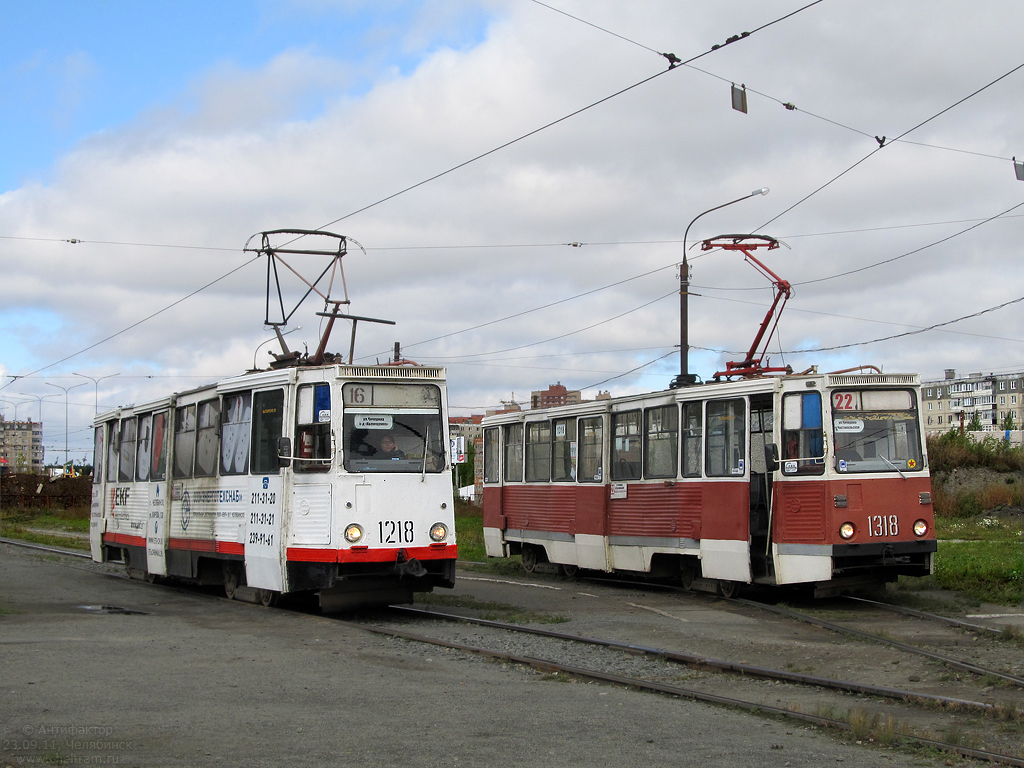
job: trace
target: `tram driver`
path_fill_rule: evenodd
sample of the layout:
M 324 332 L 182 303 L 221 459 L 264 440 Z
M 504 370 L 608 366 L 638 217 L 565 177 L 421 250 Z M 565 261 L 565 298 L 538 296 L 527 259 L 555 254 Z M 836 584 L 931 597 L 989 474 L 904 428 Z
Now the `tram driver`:
M 406 454 L 402 450 L 398 448 L 393 436 L 390 434 L 384 434 L 380 439 L 380 448 L 375 458 L 384 459 L 388 459 L 403 460 L 407 458 Z

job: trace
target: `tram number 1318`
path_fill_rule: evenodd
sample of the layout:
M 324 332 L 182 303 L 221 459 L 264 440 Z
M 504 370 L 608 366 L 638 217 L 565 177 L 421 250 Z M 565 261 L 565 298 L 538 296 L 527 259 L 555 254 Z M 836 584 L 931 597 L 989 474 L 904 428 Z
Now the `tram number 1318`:
M 413 543 L 414 535 L 414 525 L 413 521 L 395 521 L 387 520 L 379 522 L 380 543 L 385 544 L 409 544 Z
M 895 515 L 876 515 L 868 517 L 868 533 L 869 537 L 899 536 L 898 517 Z

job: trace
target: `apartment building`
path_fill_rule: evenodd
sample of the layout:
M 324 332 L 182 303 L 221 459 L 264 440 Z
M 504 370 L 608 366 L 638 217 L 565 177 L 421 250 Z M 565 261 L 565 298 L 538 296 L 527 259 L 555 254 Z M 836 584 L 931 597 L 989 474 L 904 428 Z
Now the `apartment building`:
M 0 414 L 0 456 L 6 463 L 0 462 L 8 471 L 22 473 L 33 473 L 38 474 L 44 472 L 44 451 L 42 441 L 42 422 L 22 421 L 7 421 Z
M 926 435 L 936 435 L 944 433 L 953 428 L 967 427 L 976 416 L 984 431 L 1001 431 L 1010 418 L 1014 429 L 1020 429 L 1024 419 L 1024 371 L 1000 374 L 971 373 L 966 376 L 958 376 L 955 369 L 947 369 L 942 380 L 922 381 L 922 405 Z

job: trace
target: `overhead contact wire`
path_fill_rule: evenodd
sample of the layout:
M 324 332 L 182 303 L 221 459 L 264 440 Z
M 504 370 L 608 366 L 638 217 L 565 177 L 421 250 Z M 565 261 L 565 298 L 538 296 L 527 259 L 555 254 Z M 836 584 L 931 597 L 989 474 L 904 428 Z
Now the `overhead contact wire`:
M 88 346 L 23 376 L 18 376 L 5 384 L 0 385 L 0 392 L 19 378 L 31 376 L 58 365 L 99 346 L 160 315 L 235 273 L 257 260 L 261 256 L 256 256 L 212 281 L 157 311 L 117 332 L 106 337 Z
M 824 1 L 814 0 L 804 6 L 750 31 L 728 38 L 725 43 L 713 45 L 710 49 L 683 61 L 671 61 L 668 68 L 628 86 L 559 118 L 445 170 L 324 224 L 317 229 L 323 229 L 397 197 L 458 170 L 528 138 L 654 80 L 683 65 L 691 63 L 735 42 L 745 39 L 758 32 L 787 19 Z

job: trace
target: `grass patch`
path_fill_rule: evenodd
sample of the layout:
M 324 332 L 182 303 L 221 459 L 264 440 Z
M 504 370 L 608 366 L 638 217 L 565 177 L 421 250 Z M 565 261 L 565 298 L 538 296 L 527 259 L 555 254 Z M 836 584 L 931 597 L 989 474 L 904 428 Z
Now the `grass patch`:
M 460 566 L 472 571 L 508 576 L 523 574 L 520 556 L 515 556 L 508 558 L 489 558 L 486 553 L 483 534 L 482 517 L 482 508 L 462 500 L 456 500 L 455 505 L 455 520 Z
M 82 550 L 89 550 L 88 540 L 61 535 L 61 532 L 88 533 L 90 524 L 90 510 L 86 508 L 48 508 L 30 509 L 21 508 L 2 510 L 0 518 L 0 536 L 38 544 Z M 30 531 L 31 528 L 46 529 L 46 533 Z
M 56 534 L 46 534 L 27 531 L 18 526 L 3 524 L 0 536 L 29 543 L 86 551 L 90 550 L 90 542 L 86 539 L 67 537 Z
M 482 527 L 482 508 L 460 499 L 455 501 L 455 521 L 459 560 L 482 562 L 487 560 Z
M 981 516 L 968 519 L 941 517 L 936 516 L 935 521 L 935 527 L 936 537 L 940 540 L 946 539 L 980 541 L 996 541 L 1011 542 L 1015 540 L 1019 541 L 1021 537 L 1021 522 L 993 516 Z
M 1017 542 L 993 541 L 980 541 L 960 542 L 940 541 L 935 561 L 935 582 L 945 589 L 957 590 L 982 601 L 1000 604 L 1019 604 L 1022 596 L 1022 559 L 1021 544 Z

